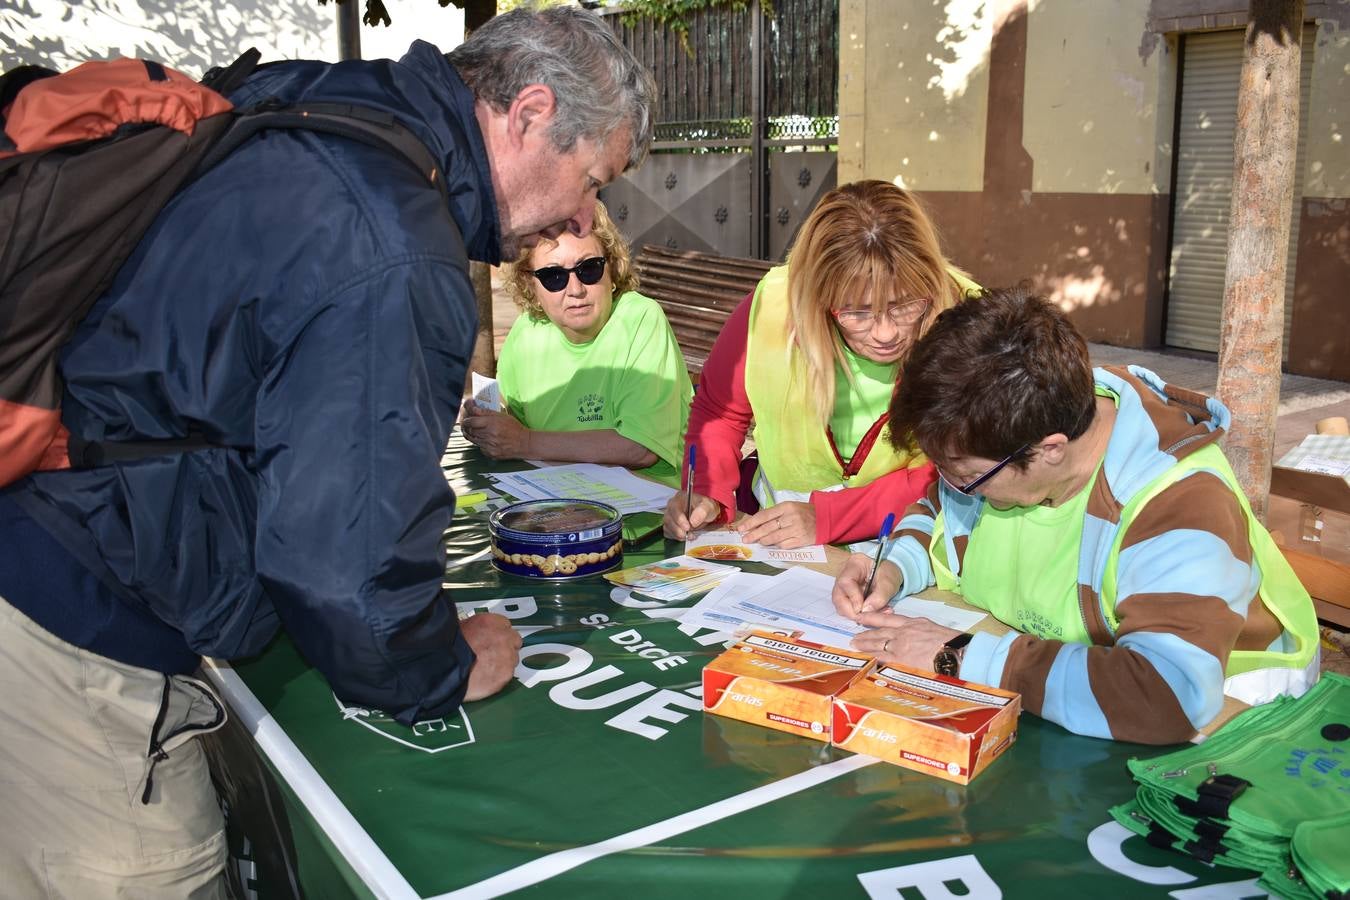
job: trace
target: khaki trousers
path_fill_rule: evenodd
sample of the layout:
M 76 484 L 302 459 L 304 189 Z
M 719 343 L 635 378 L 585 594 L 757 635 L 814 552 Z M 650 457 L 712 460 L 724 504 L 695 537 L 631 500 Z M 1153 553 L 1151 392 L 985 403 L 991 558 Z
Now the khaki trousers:
M 0 833 L 0 894 L 17 898 L 227 898 L 224 874 L 227 852 L 223 820 L 198 736 L 220 727 L 224 709 L 209 687 L 197 680 L 124 665 L 73 646 L 53 636 L 0 597 Z

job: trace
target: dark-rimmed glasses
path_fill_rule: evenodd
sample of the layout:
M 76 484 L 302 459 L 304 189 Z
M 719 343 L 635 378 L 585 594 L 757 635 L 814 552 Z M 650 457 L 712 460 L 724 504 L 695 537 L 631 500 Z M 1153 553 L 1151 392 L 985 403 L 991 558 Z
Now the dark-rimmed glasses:
M 593 285 L 599 282 L 603 276 L 607 260 L 602 256 L 593 256 L 580 261 L 570 268 L 559 265 L 551 265 L 530 271 L 531 273 L 545 290 L 551 293 L 559 292 L 567 287 L 572 273 L 576 274 L 577 278 L 582 285 Z
M 967 483 L 959 485 L 953 482 L 939 469 L 938 471 L 944 482 L 958 492 L 965 495 L 971 495 L 980 487 L 991 479 L 1006 466 L 1024 453 L 1031 447 L 1030 443 L 1023 445 L 987 470 L 983 473 Z
M 894 325 L 898 327 L 913 325 L 922 319 L 930 305 L 930 300 L 919 298 L 900 303 L 892 303 L 887 306 L 885 312 L 886 318 Z M 846 309 L 830 311 L 841 327 L 851 332 L 864 332 L 873 328 L 877 319 L 876 314 L 870 309 Z

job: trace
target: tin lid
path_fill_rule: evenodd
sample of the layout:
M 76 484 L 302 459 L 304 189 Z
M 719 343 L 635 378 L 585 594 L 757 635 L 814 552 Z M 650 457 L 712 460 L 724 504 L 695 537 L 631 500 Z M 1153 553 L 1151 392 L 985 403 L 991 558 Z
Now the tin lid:
M 570 540 L 585 540 L 601 537 L 607 532 L 621 530 L 622 516 L 615 507 L 596 501 L 577 499 L 525 500 L 494 511 L 489 518 L 490 528 L 500 535 L 528 542 L 551 541 L 561 536 L 572 536 Z

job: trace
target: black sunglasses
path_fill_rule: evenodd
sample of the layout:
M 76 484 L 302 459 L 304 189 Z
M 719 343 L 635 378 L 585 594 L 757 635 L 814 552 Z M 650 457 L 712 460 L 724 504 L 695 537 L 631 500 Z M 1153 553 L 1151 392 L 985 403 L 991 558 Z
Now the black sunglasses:
M 557 265 L 546 266 L 532 271 L 531 273 L 545 290 L 554 293 L 565 289 L 569 282 L 571 273 L 575 273 L 580 283 L 587 286 L 596 284 L 603 277 L 607 259 L 602 256 L 594 256 L 580 261 L 570 268 Z
M 943 481 L 960 493 L 970 495 L 982 485 L 992 478 L 1007 465 L 1025 452 L 1031 447 L 1030 443 L 1023 445 L 980 475 L 965 484 L 959 485 L 953 482 L 939 471 Z

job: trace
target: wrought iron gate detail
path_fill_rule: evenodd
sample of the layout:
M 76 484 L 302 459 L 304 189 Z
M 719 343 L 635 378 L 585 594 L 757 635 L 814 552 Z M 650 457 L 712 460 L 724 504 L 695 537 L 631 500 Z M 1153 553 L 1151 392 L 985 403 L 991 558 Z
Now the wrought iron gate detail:
M 614 217 L 631 244 L 654 243 L 674 248 L 782 260 L 802 220 L 836 181 L 838 50 L 838 0 L 774 0 L 774 15 L 766 18 L 754 0 L 738 11 L 721 6 L 690 13 L 689 53 L 674 35 L 646 20 L 624 25 L 621 8 L 604 10 L 617 34 L 653 71 L 658 85 L 658 117 L 653 155 L 638 172 L 625 175 L 601 193 L 609 209 L 623 208 L 627 215 Z

